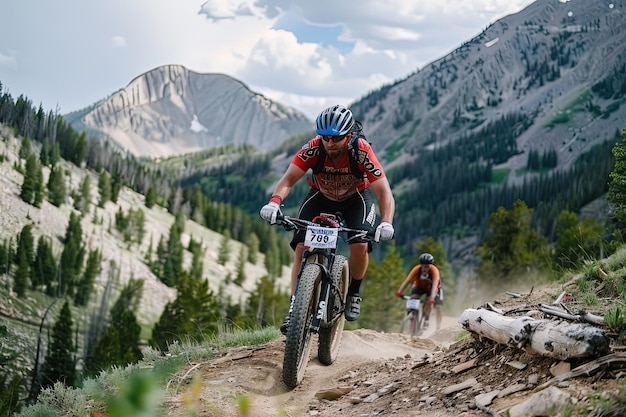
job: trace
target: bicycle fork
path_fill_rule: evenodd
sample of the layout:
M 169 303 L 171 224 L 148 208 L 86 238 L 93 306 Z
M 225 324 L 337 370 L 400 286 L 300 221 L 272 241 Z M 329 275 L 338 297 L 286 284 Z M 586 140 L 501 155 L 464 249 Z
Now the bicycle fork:
M 320 293 L 318 298 L 318 302 L 315 314 L 311 321 L 310 330 L 313 333 L 318 333 L 325 316 L 330 324 L 336 317 L 328 317 L 328 310 L 329 306 L 328 304 L 333 285 L 330 275 L 330 271 L 332 267 L 333 260 L 328 258 L 327 254 L 321 254 L 318 252 L 319 255 L 318 260 L 322 260 L 324 262 L 313 262 L 320 267 L 321 271 Z M 306 250 L 304 252 L 299 277 L 307 261 L 307 259 L 313 252 Z M 338 288 L 334 290 L 338 292 Z
M 318 304 L 315 316 L 313 317 L 310 328 L 311 332 L 318 333 L 321 326 L 322 321 L 327 313 L 328 308 L 328 304 L 330 293 L 330 287 L 331 287 L 328 269 L 322 264 L 318 264 L 321 269 L 322 278 L 321 283 L 320 294 L 318 300 Z

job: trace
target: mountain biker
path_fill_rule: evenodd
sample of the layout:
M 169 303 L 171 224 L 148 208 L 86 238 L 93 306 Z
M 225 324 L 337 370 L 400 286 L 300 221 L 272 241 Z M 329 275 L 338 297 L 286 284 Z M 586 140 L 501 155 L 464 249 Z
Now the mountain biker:
M 395 202 L 383 168 L 368 142 L 360 139 L 356 142 L 359 168 L 364 173 L 359 179 L 350 171 L 349 146 L 352 128 L 355 122 L 352 112 L 344 106 L 336 105 L 323 110 L 316 119 L 316 136 L 308 141 L 295 155 L 286 171 L 275 187 L 269 202 L 260 209 L 260 216 L 271 223 L 275 223 L 280 206 L 298 180 L 302 178 L 308 170 L 315 167 L 321 153 L 325 153 L 324 165 L 320 172 L 312 172 L 313 181 L 307 178 L 310 190 L 299 208 L 298 217 L 310 221 L 322 212 L 333 214 L 341 212 L 348 228 L 372 231 L 376 216 L 376 210 L 371 191 L 376 197 L 380 210 L 380 223 L 376 230 L 377 240 L 391 240 L 395 234 L 392 224 L 395 208 Z M 345 316 L 348 321 L 355 321 L 360 316 L 360 285 L 368 266 L 368 254 L 371 250 L 371 244 L 360 238 L 350 240 L 349 268 L 351 277 L 346 304 Z M 304 247 L 305 231 L 296 231 L 290 244 L 294 252 L 294 262 L 291 275 L 291 298 L 290 313 L 293 307 L 294 295 Z M 279 328 L 286 335 L 289 323 L 289 314 Z
M 399 297 L 403 297 L 403 291 L 412 281 L 411 295 L 415 298 L 419 298 L 425 294 L 427 295 L 425 309 L 424 329 L 428 329 L 429 325 L 429 319 L 433 303 L 436 309 L 436 329 L 439 330 L 441 325 L 442 317 L 443 294 L 442 289 L 439 269 L 434 264 L 434 258 L 432 254 L 428 253 L 422 253 L 419 258 L 419 264 L 413 267 L 395 294 Z

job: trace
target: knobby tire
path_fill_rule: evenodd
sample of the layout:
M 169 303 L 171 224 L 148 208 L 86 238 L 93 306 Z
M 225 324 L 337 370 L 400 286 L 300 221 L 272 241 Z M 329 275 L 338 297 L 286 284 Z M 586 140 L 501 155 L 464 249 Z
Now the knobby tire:
M 409 311 L 402 320 L 401 324 L 400 333 L 404 334 L 408 326 L 408 334 L 412 337 L 421 335 L 421 327 L 423 318 L 421 317 L 419 312 Z
M 286 342 L 283 363 L 283 381 L 289 388 L 295 388 L 302 381 L 309 358 L 311 346 L 311 334 L 310 327 L 312 319 L 316 311 L 319 294 L 319 284 L 321 277 L 321 266 L 309 262 L 304 268 L 298 280 L 293 309 L 286 338 Z
M 336 322 L 332 326 L 320 327 L 318 337 L 318 360 L 324 365 L 331 365 L 337 358 L 341 342 L 345 321 L 344 309 L 349 283 L 349 273 L 348 260 L 342 255 L 336 255 L 333 266 L 330 274 L 334 289 L 331 290 L 327 306 L 326 316 L 328 321 L 337 316 L 339 316 Z
M 402 334 L 404 334 L 406 330 L 409 326 L 412 315 L 409 313 L 407 313 L 403 319 L 401 323 L 400 332 Z
M 415 311 L 411 313 L 410 332 L 411 337 L 414 337 L 418 335 L 419 331 L 420 323 L 421 323 L 419 317 L 419 312 Z

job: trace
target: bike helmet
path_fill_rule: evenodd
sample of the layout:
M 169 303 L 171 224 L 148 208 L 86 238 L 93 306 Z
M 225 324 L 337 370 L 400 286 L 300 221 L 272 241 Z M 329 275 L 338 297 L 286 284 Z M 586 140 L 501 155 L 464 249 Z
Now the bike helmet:
M 420 264 L 433 264 L 434 262 L 434 256 L 429 253 L 424 253 L 420 255 L 419 260 Z
M 318 116 L 316 122 L 316 133 L 325 136 L 342 136 L 350 133 L 355 122 L 352 112 L 346 107 L 340 105 L 336 105 L 323 110 Z

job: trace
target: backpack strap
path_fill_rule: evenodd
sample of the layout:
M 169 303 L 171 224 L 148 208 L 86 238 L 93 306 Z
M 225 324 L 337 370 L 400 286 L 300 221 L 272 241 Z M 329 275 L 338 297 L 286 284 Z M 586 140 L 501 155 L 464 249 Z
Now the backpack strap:
M 326 153 L 322 143 L 321 144 L 321 140 L 318 149 L 319 154 L 318 159 L 316 164 L 312 169 L 312 171 L 314 175 L 320 173 L 323 169 L 326 157 Z
M 360 179 L 364 177 L 365 173 L 361 169 L 358 163 L 359 140 L 363 137 L 365 140 L 364 136 L 359 136 L 351 138 L 348 151 L 349 151 L 349 158 L 351 173 L 356 177 Z

